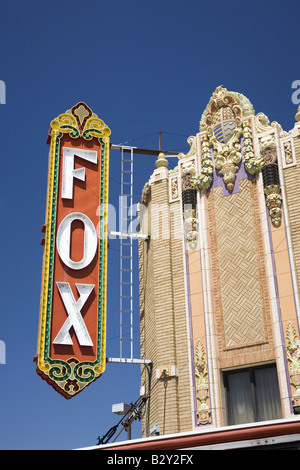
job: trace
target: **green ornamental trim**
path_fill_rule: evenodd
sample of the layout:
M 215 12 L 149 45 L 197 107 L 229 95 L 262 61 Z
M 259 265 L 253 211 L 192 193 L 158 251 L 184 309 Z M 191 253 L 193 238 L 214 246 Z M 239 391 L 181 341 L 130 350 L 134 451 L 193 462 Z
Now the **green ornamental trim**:
M 48 376 L 54 380 L 65 381 L 71 376 L 72 370 L 70 364 L 66 361 L 51 359 L 49 355 L 50 345 L 51 314 L 52 308 L 53 278 L 55 239 L 55 235 L 57 208 L 57 193 L 60 150 L 60 140 L 63 134 L 59 133 L 56 137 L 55 150 L 55 157 L 53 186 L 52 207 L 50 238 L 50 252 L 49 277 L 47 303 L 47 310 L 44 357 L 47 362 L 51 365 Z M 74 375 L 79 382 L 88 383 L 93 381 L 95 377 L 95 373 L 92 369 L 88 369 L 89 366 L 93 367 L 100 362 L 101 358 L 103 303 L 102 297 L 103 279 L 103 271 L 102 266 L 103 260 L 104 226 L 103 215 L 100 214 L 100 224 L 99 243 L 98 247 L 99 251 L 99 277 L 98 290 L 99 294 L 98 299 L 98 337 L 97 358 L 94 362 L 88 361 L 79 363 L 74 369 Z M 105 158 L 105 144 L 102 138 L 98 138 L 101 145 L 101 158 L 100 207 L 103 207 L 104 201 L 104 180 Z M 70 137 L 75 138 L 80 137 L 77 131 L 74 127 L 74 131 L 70 132 Z M 88 141 L 93 137 L 88 133 L 82 136 Z M 78 370 L 84 366 L 84 375 L 80 374 Z M 89 374 L 87 377 L 87 371 Z

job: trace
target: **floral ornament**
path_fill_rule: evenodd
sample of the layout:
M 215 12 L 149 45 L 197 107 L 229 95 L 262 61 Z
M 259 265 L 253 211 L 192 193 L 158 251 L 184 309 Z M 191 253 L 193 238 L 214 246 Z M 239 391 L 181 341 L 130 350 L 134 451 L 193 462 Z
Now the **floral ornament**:
M 266 198 L 266 204 L 268 208 L 271 222 L 274 227 L 279 227 L 281 224 L 282 215 L 282 211 L 281 207 L 282 205 L 281 190 L 279 186 L 277 185 L 270 185 L 265 188 L 264 191 Z
M 197 240 L 198 236 L 197 225 L 196 210 L 192 209 L 188 209 L 184 211 L 184 226 L 186 233 L 186 238 L 188 243 L 191 248 L 192 249 L 196 249 L 197 245 Z
M 296 329 L 292 326 L 292 322 L 288 321 L 287 326 L 287 335 L 286 335 L 288 340 L 287 353 L 287 357 L 291 364 L 290 369 L 291 370 L 297 370 L 299 369 L 300 361 L 300 353 L 299 340 L 295 339 L 297 338 Z
M 210 423 L 210 409 L 206 403 L 206 402 L 209 397 L 208 374 L 207 365 L 205 358 L 205 350 L 200 339 L 199 338 L 197 345 L 195 349 L 195 353 L 196 359 L 194 368 L 195 372 L 196 384 L 197 400 L 199 400 L 201 404 L 197 411 L 198 424 L 206 424 Z
M 292 326 L 292 322 L 288 320 L 287 327 L 287 334 L 288 344 L 286 348 L 287 359 L 289 364 L 289 373 L 292 385 L 296 388 L 296 392 L 292 395 L 294 407 L 300 405 L 300 344 L 297 338 L 296 329 Z
M 266 204 L 268 208 L 271 222 L 273 226 L 277 228 L 281 225 L 282 213 L 282 202 L 281 193 L 276 150 L 276 145 L 273 137 L 269 137 L 260 141 L 260 149 L 264 163 L 262 171 L 263 177 L 264 191 L 266 198 Z
M 243 146 L 243 158 L 246 170 L 252 175 L 254 175 L 260 171 L 261 171 L 264 165 L 264 158 L 260 157 L 261 158 L 255 158 L 253 147 L 252 134 L 250 124 L 248 120 L 243 122 L 243 135 L 244 139 Z
M 209 188 L 212 183 L 213 179 L 213 163 L 207 134 L 202 139 L 202 165 L 201 170 L 198 176 L 193 179 L 192 183 L 195 188 L 201 190 L 205 190 Z

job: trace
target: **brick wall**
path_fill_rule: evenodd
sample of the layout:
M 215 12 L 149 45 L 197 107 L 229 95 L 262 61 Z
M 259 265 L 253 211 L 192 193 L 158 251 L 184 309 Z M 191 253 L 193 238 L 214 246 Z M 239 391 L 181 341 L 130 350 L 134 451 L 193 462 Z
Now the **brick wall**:
M 150 426 L 159 423 L 160 434 L 166 434 L 186 431 L 192 429 L 190 396 L 188 347 L 186 310 L 185 305 L 184 262 L 182 240 L 178 235 L 178 218 L 180 219 L 180 202 L 169 204 L 168 187 L 168 179 L 162 179 L 151 184 L 151 201 L 148 206 L 148 221 L 151 234 L 150 242 L 139 242 L 140 292 L 141 326 L 141 350 L 142 358 L 150 359 L 153 364 L 153 370 L 151 382 L 151 395 L 148 416 L 148 436 Z M 147 389 L 148 383 L 146 371 L 142 369 L 142 383 Z M 167 220 L 170 231 L 170 237 L 161 231 Z M 169 375 L 164 378 L 158 378 L 164 369 L 168 369 Z M 155 211 L 159 209 L 159 216 Z

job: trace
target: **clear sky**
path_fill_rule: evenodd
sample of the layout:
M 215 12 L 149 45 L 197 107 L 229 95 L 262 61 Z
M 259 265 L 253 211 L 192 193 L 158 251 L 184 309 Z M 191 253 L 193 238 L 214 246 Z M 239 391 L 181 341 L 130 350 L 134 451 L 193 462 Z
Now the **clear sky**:
M 112 130 L 111 143 L 118 144 L 133 140 L 132 144 L 144 148 L 158 148 L 158 131 L 163 130 L 162 141 L 164 150 L 188 151 L 187 137 L 197 133 L 201 116 L 215 88 L 221 84 L 231 91 L 241 92 L 250 99 L 256 112 L 263 112 L 272 120 L 278 121 L 287 132 L 294 126 L 297 105 L 292 102 L 292 82 L 300 80 L 299 57 L 299 3 L 291 0 L 214 1 L 190 0 L 109 0 L 26 0 L 2 0 L 0 7 L 0 79 L 6 83 L 6 104 L 0 104 L 0 154 L 1 158 L 0 213 L 0 340 L 6 344 L 6 364 L 0 364 L 0 449 L 72 449 L 96 444 L 98 435 L 103 436 L 119 419 L 111 411 L 112 403 L 133 402 L 139 397 L 140 366 L 110 364 L 101 378 L 71 400 L 64 399 L 36 374 L 33 357 L 36 353 L 42 261 L 41 230 L 45 217 L 48 153 L 46 142 L 50 121 L 80 101 L 85 101 Z M 119 240 L 111 240 L 109 251 L 107 357 L 116 357 L 119 353 Z M 155 157 L 135 156 L 134 202 L 138 202 L 143 186 L 155 167 Z M 117 206 L 120 190 L 120 153 L 114 149 L 110 156 L 110 202 Z M 135 302 L 134 307 L 135 357 L 139 357 L 138 256 L 135 250 Z M 137 421 L 132 428 L 133 437 L 141 437 L 141 426 Z M 127 438 L 124 431 L 120 437 Z

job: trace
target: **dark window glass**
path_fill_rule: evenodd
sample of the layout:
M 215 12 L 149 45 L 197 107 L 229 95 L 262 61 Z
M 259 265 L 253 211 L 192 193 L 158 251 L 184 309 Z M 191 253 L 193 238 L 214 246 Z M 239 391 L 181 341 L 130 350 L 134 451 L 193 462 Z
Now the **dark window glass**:
M 282 417 L 281 405 L 276 366 L 272 366 L 243 369 L 242 370 L 229 372 L 224 373 L 224 382 L 226 390 L 226 394 L 228 418 L 229 424 L 241 424 L 251 422 L 279 419 Z

